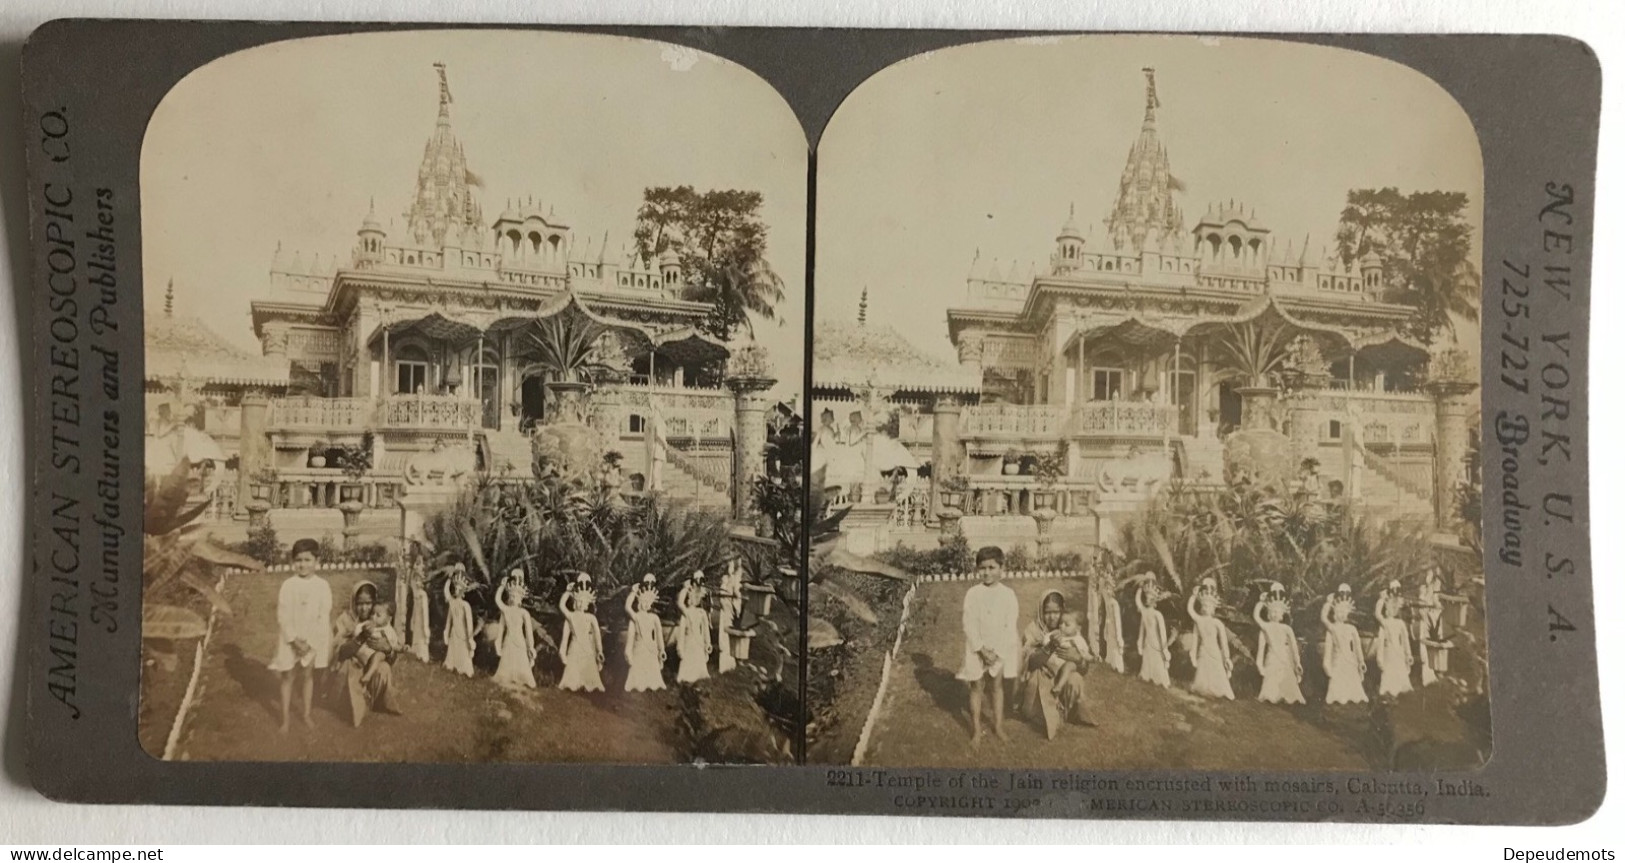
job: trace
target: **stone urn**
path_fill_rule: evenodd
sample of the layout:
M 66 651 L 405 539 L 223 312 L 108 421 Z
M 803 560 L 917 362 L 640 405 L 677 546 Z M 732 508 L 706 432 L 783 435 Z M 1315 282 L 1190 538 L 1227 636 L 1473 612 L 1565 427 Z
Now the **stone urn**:
M 589 387 L 588 383 L 577 381 L 550 381 L 545 384 L 550 398 L 549 422 L 584 424 L 587 416 L 586 393 Z
M 605 451 L 605 443 L 602 435 L 592 427 L 580 422 L 549 422 L 536 428 L 532 436 L 532 451 L 538 470 L 543 464 L 556 471 L 565 479 L 572 481 L 593 482 Z
M 1255 386 L 1236 389 L 1242 400 L 1242 428 L 1226 439 L 1224 449 L 1225 481 L 1232 486 L 1246 478 L 1255 489 L 1269 487 L 1280 493 L 1286 493 L 1296 472 L 1297 462 L 1291 440 L 1285 435 L 1271 427 L 1270 418 L 1277 391 L 1270 387 Z

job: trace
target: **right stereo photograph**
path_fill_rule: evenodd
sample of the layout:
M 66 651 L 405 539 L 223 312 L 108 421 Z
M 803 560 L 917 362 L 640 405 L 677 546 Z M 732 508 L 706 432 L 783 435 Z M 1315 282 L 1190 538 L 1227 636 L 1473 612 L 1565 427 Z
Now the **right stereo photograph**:
M 1412 68 L 1349 50 L 1263 39 L 1087 35 L 989 42 L 926 53 L 878 73 L 844 101 L 819 142 L 812 363 L 806 761 L 920 767 L 1373 771 L 1475 769 L 1491 755 L 1478 466 L 1483 163 L 1472 121 L 1442 87 Z

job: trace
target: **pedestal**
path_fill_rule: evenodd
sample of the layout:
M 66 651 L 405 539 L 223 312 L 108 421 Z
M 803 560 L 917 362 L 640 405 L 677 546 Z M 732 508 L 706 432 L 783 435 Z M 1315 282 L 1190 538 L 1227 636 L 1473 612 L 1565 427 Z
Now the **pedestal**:
M 355 549 L 360 532 L 359 515 L 365 506 L 358 500 L 352 499 L 343 501 L 337 506 L 343 516 L 342 545 L 343 550 L 348 551 Z
M 262 529 L 268 525 L 269 521 L 268 514 L 271 508 L 269 502 L 255 497 L 247 501 L 245 507 L 249 515 L 249 524 L 250 530 Z
M 1034 511 L 1033 516 L 1037 528 L 1036 551 L 1038 557 L 1046 558 L 1051 556 L 1053 547 L 1053 537 L 1051 531 L 1055 519 L 1057 515 L 1056 511 L 1048 506 L 1043 506 Z

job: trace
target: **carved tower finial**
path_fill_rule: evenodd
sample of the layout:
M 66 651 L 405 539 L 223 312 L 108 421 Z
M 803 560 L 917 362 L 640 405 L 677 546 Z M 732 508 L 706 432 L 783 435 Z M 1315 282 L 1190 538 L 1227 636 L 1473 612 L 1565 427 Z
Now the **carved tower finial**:
M 1141 68 L 1146 77 L 1146 102 L 1144 124 L 1148 126 L 1153 125 L 1155 120 L 1155 110 L 1161 106 L 1157 96 L 1155 80 L 1155 68 L 1150 66 Z
M 866 325 L 867 311 L 868 303 L 867 299 L 868 291 L 866 285 L 862 291 L 859 307 L 858 316 L 858 322 L 860 326 Z
M 173 317 L 174 285 L 173 278 L 169 278 L 165 296 L 165 304 L 164 309 L 166 317 Z

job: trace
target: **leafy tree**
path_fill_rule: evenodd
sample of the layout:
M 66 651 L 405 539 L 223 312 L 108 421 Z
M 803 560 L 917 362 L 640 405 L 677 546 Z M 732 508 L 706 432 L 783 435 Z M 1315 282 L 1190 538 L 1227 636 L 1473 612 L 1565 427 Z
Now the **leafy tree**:
M 1463 215 L 1469 199 L 1461 192 L 1419 191 L 1406 194 L 1393 187 L 1350 190 L 1337 233 L 1338 253 L 1346 263 L 1355 263 L 1372 251 L 1381 259 L 1388 288 L 1384 299 L 1416 307 L 1420 312 L 1406 323 L 1407 333 L 1428 344 L 1442 331 L 1447 329 L 1454 341 L 1455 333 L 1452 315 L 1475 322 L 1479 315 L 1480 274 L 1472 258 L 1472 229 Z
M 759 216 L 763 197 L 757 191 L 725 190 L 698 191 L 686 186 L 646 188 L 634 236 L 640 256 L 652 262 L 668 249 L 676 251 L 685 278 L 684 293 L 688 299 L 712 304 L 713 310 L 705 325 L 707 332 L 727 340 L 742 326 L 754 335 L 750 313 L 775 321 L 777 304 L 784 302 L 783 281 L 765 260 L 767 228 Z

